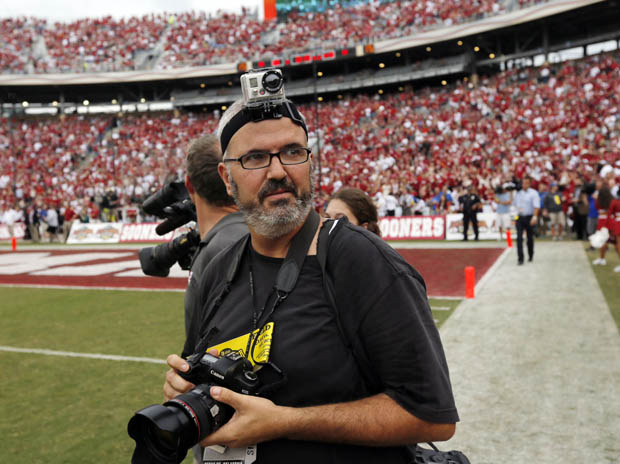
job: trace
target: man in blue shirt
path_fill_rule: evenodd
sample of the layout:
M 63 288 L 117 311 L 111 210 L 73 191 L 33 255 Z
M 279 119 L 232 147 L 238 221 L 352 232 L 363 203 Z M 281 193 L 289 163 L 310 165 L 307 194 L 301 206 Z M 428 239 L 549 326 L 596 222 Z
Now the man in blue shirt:
M 527 240 L 527 244 L 529 261 L 533 261 L 534 251 L 534 225 L 536 224 L 540 208 L 540 198 L 538 192 L 531 187 L 531 177 L 525 176 L 522 182 L 522 189 L 515 194 L 513 204 L 517 210 L 517 217 L 516 221 L 517 237 L 518 265 L 522 265 L 524 261 L 523 246 L 523 231 L 526 230 Z

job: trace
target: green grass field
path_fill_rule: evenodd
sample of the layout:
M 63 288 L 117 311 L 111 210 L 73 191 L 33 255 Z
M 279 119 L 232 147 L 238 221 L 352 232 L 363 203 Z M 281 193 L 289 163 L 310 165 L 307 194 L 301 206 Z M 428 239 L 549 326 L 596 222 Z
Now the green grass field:
M 0 379 L 0 462 L 34 464 L 72 464 L 129 462 L 134 446 L 126 431 L 127 423 L 135 411 L 147 405 L 163 402 L 162 387 L 166 366 L 144 362 L 118 361 L 0 351 L 0 368 L 4 374 Z M 145 357 L 163 359 L 170 353 L 179 352 L 183 342 L 183 292 L 148 292 L 22 288 L 0 287 L 0 319 L 0 345 L 21 348 Z M 431 306 L 441 308 L 433 313 L 439 325 L 447 318 L 458 304 L 459 300 L 431 300 Z

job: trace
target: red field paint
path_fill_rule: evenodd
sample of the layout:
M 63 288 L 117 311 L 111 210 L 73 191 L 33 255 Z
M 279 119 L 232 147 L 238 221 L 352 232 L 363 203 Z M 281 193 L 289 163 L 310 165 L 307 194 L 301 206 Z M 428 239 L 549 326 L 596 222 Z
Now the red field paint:
M 54 250 L 0 251 L 0 285 L 64 286 L 69 287 L 135 289 L 182 290 L 186 289 L 189 273 L 177 267 L 171 268 L 171 277 L 161 278 L 144 276 L 140 268 L 136 250 L 118 249 L 73 249 Z M 463 298 L 465 294 L 465 283 L 463 277 L 463 268 L 470 265 L 476 268 L 476 282 L 481 279 L 504 250 L 500 248 L 436 249 L 415 249 L 399 249 L 398 251 L 424 278 L 429 296 Z
M 468 266 L 476 267 L 476 283 L 478 283 L 503 252 L 504 248 L 478 248 L 456 249 L 452 248 L 430 249 L 419 249 L 399 249 L 398 252 L 421 274 L 425 281 L 428 295 L 432 297 L 458 297 L 463 298 L 465 294 L 465 281 L 463 277 L 463 269 Z

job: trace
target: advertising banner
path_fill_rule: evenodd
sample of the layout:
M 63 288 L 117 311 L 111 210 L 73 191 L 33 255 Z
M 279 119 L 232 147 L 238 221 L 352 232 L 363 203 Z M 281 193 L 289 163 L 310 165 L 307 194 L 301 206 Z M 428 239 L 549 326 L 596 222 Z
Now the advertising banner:
M 114 243 L 118 243 L 120 237 L 123 224 L 119 223 L 82 223 L 76 222 L 72 224 L 70 233 L 67 239 L 67 243 L 72 244 L 91 244 Z
M 379 219 L 379 225 L 383 239 L 388 241 L 395 240 L 443 240 L 445 237 L 445 216 L 405 216 L 401 217 L 384 217 Z
M 496 213 L 478 213 L 477 215 L 479 231 L 479 240 L 495 240 L 500 238 Z M 457 214 L 448 214 L 446 217 L 446 240 L 463 240 L 463 215 L 459 213 Z M 469 240 L 474 240 L 474 233 L 472 224 L 470 222 L 468 233 Z
M 123 224 L 123 226 L 120 237 L 120 243 L 130 243 L 153 242 L 167 242 L 173 238 L 174 230 L 165 235 L 161 236 L 157 234 L 155 230 L 159 223 L 135 223 L 133 224 Z

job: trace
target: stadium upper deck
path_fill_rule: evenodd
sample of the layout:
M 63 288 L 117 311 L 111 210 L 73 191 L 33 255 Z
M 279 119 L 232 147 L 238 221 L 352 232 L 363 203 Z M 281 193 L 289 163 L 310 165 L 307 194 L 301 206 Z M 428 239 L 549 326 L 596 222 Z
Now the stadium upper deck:
M 273 57 L 286 53 L 299 52 L 319 46 L 345 48 L 364 43 L 409 36 L 426 30 L 454 25 L 504 13 L 540 2 L 539 0 L 478 0 L 471 2 L 455 0 L 365 1 L 348 8 L 338 7 L 304 15 L 292 11 L 283 21 L 276 23 L 258 21 L 248 10 L 239 14 L 221 13 L 212 17 L 200 12 L 190 12 L 176 15 L 156 14 L 119 20 L 110 17 L 98 18 L 86 18 L 68 23 L 52 23 L 40 18 L 10 18 L 0 20 L 0 73 L 24 74 L 102 72 L 201 66 L 218 63 L 229 63 Z

